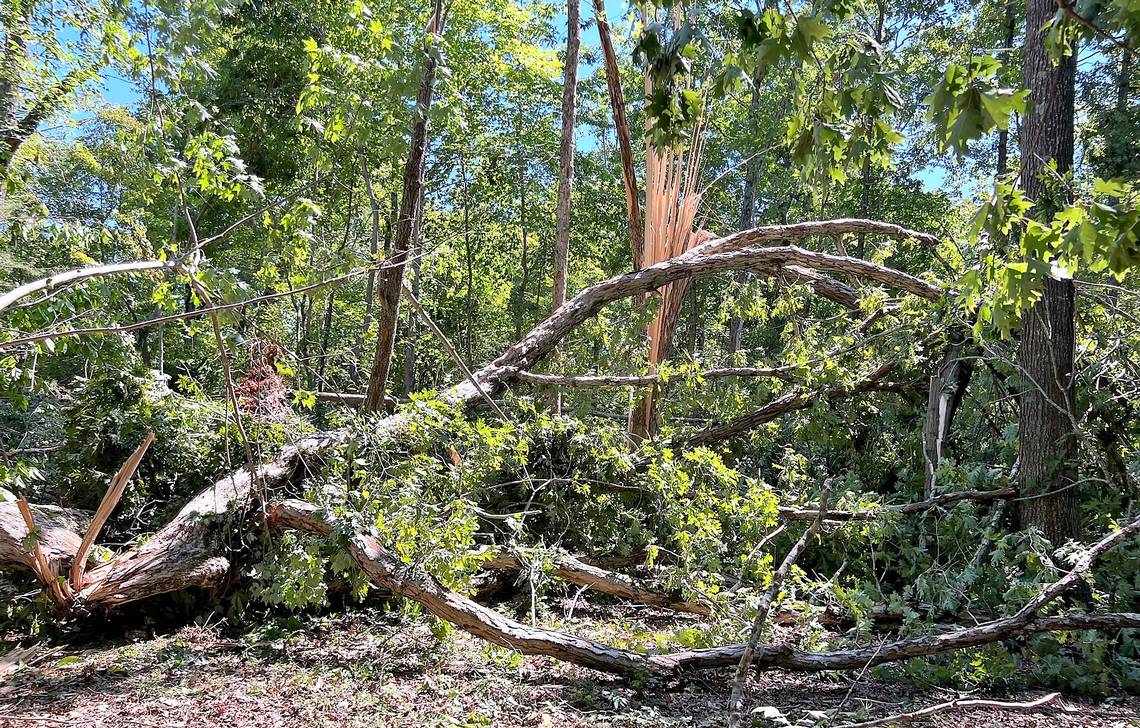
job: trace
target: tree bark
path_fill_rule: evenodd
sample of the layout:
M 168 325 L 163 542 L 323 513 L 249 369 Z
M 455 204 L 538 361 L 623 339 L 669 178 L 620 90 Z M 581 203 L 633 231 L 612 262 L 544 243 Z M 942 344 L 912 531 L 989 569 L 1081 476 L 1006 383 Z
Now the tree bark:
M 1009 0 L 1005 5 L 1005 56 L 1007 60 L 1012 57 L 1012 53 L 1015 34 L 1015 9 L 1013 0 Z M 1009 172 L 1008 160 L 1009 132 L 1007 127 L 999 131 L 998 140 L 996 170 L 998 177 L 1002 176 Z
M 371 218 L 370 239 L 370 265 L 376 266 L 379 261 L 379 250 L 381 211 L 379 201 L 376 194 L 366 155 L 362 151 L 359 155 L 362 175 L 368 197 Z M 377 275 L 377 270 L 369 270 L 364 303 L 364 314 L 356 342 L 355 374 L 354 379 L 357 385 L 360 386 L 360 363 L 363 356 L 364 341 L 371 326 L 373 311 L 375 286 Z M 388 219 L 385 232 L 385 254 L 389 248 L 392 225 L 392 219 Z M 393 219 L 396 215 L 395 197 L 393 192 Z
M 745 167 L 744 185 L 742 193 L 740 216 L 737 229 L 743 231 L 753 228 L 755 217 L 755 189 L 758 182 L 759 170 L 759 161 L 755 156 L 746 162 Z M 735 314 L 729 319 L 728 332 L 727 352 L 730 357 L 740 349 L 743 329 L 743 319 Z M 759 113 L 761 75 L 757 72 L 753 77 L 752 82 L 750 109 L 750 121 L 755 129 Z M 734 275 L 737 285 L 744 285 L 749 278 L 744 272 Z
M 574 182 L 577 72 L 580 38 L 579 0 L 567 0 L 567 38 L 564 71 L 564 82 L 561 112 L 560 159 L 557 200 L 552 293 L 552 310 L 556 310 L 565 303 L 568 282 L 571 217 L 571 201 Z M 550 410 L 556 414 L 561 412 L 561 394 L 555 391 L 550 398 Z
M 444 18 L 441 0 L 436 0 L 434 11 L 427 28 L 428 40 L 424 47 L 424 68 L 416 102 L 417 117 L 412 130 L 408 156 L 403 172 L 403 192 L 393 249 L 386 268 L 382 272 L 379 286 L 381 307 L 376 346 L 366 392 L 365 409 L 376 412 L 382 407 L 395 341 L 404 270 L 410 245 L 415 238 L 421 215 L 423 186 L 427 152 L 429 119 L 439 59 L 438 51 L 432 47 L 439 42 L 444 26 Z
M 526 157 L 523 142 L 523 130 L 522 103 L 520 98 L 518 105 L 517 131 L 518 141 L 517 177 L 519 202 L 518 219 L 521 247 L 521 277 L 515 297 L 515 308 L 514 319 L 516 340 L 522 336 L 527 305 L 530 269 L 528 229 L 527 225 L 526 166 Z
M 1019 428 L 1020 466 L 1017 483 L 1023 499 L 1019 501 L 1019 519 L 1021 528 L 1036 527 L 1056 545 L 1080 536 L 1079 502 L 1072 460 L 1075 454 L 1074 411 L 1074 282 L 1046 277 L 1042 298 L 1024 316 L 1019 353 L 1020 372 L 1028 380 L 1020 405 Z M 1024 80 L 1032 100 L 1021 130 L 1021 187 L 1036 204 L 1035 213 L 1046 221 L 1063 205 L 1068 193 L 1050 188 L 1055 175 L 1064 175 L 1072 169 L 1074 149 L 1074 110 L 1076 51 L 1054 64 L 1047 53 L 1045 25 L 1057 11 L 1054 0 L 1028 0 L 1024 54 Z M 1057 166 L 1054 173 L 1047 165 L 1052 161 Z
M 473 360 L 475 304 L 473 283 L 474 279 L 474 249 L 472 243 L 470 231 L 470 205 L 466 159 L 462 155 L 460 159 L 461 169 L 461 180 L 463 200 L 463 222 L 465 273 L 465 314 L 466 318 L 464 335 L 465 353 L 465 360 L 469 362 Z
M 415 373 L 417 358 L 417 351 L 418 319 L 413 311 L 409 311 L 406 327 L 406 337 L 404 363 L 403 391 L 406 398 L 416 389 L 416 380 Z M 418 298 L 420 294 L 420 276 L 422 259 L 419 240 L 417 239 L 412 249 L 414 258 L 412 265 L 412 280 L 411 287 L 412 295 Z
M 938 372 L 929 379 L 927 419 L 924 428 L 925 497 L 932 498 L 937 482 L 937 472 L 941 464 L 955 414 L 963 398 L 973 372 L 973 361 L 964 356 L 965 342 L 955 341 L 948 346 Z
M 623 184 L 626 200 L 628 233 L 633 271 L 640 269 L 644 242 L 639 194 L 633 158 L 631 137 L 620 79 L 620 70 L 607 19 L 603 0 L 592 0 L 603 54 L 603 64 L 621 163 Z

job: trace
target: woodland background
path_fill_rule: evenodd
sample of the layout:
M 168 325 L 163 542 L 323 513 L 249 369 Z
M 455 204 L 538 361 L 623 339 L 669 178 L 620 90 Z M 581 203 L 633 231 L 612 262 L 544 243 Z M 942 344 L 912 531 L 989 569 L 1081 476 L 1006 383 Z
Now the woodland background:
M 0 105 L 0 549 L 0 626 L 13 637 L 62 640 L 122 625 L 222 620 L 241 633 L 289 616 L 397 608 L 408 625 L 427 616 L 441 641 L 454 626 L 501 646 L 643 681 L 738 665 L 723 720 L 760 720 L 746 679 L 752 670 L 837 671 L 950 690 L 1062 689 L 1071 695 L 1131 692 L 1140 684 L 1137 447 L 1140 102 L 1136 85 L 1140 6 L 1135 0 L 994 2 L 548 3 L 525 0 L 435 3 L 4 0 Z M 580 640 L 556 598 L 584 596 L 690 615 L 662 629 L 609 625 Z M 840 705 L 813 720 L 836 725 L 869 717 Z

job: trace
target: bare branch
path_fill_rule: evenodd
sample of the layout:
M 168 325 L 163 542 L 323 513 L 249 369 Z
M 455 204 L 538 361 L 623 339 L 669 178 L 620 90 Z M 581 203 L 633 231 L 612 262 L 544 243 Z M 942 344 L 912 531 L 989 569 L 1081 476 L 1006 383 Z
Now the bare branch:
M 960 698 L 914 711 L 862 722 L 842 724 L 836 728 L 876 728 L 880 726 L 891 726 L 910 722 L 933 715 L 972 709 L 985 708 L 1002 710 L 1031 711 L 1053 702 L 1060 697 L 1059 693 L 1054 692 L 1034 700 L 1023 702 L 1011 702 L 981 699 L 966 699 Z
M 168 269 L 176 269 L 179 265 L 178 261 L 140 261 L 79 268 L 56 274 L 22 285 L 0 296 L 0 313 L 6 310 L 17 301 L 39 291 L 51 291 L 62 286 L 95 278 L 119 274 Z
M 824 481 L 820 497 L 820 505 L 815 519 L 793 546 L 772 576 L 771 581 L 758 606 L 749 638 L 745 644 L 732 685 L 729 705 L 730 711 L 728 723 L 729 728 L 737 728 L 741 723 L 743 712 L 743 694 L 762 632 L 772 605 L 778 596 L 783 583 L 793 566 L 806 549 L 808 543 L 819 531 L 823 523 L 831 488 L 831 480 Z
M 1002 500 L 1016 495 L 1016 489 L 1011 487 L 990 490 L 975 490 L 947 493 L 925 500 L 897 506 L 890 506 L 864 511 L 838 510 L 829 510 L 825 516 L 827 521 L 875 521 L 890 513 L 909 514 L 921 512 L 964 500 L 981 501 Z M 802 508 L 780 507 L 779 512 L 782 517 L 789 520 L 805 521 L 814 519 L 818 509 L 808 507 Z

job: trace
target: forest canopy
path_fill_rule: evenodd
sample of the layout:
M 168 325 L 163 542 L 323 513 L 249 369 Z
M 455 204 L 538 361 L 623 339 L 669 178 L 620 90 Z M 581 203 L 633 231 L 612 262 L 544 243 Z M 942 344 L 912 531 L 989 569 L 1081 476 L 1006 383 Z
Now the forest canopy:
M 213 614 L 247 627 L 278 616 L 387 605 L 515 651 L 652 684 L 709 670 L 731 687 L 724 722 L 759 721 L 749 681 L 758 671 L 843 672 L 966 690 L 1018 686 L 1098 695 L 1140 688 L 1140 519 L 1136 514 L 1140 449 L 1140 277 L 1140 6 L 1133 0 L 653 2 L 203 0 L 0 0 L 0 632 L 52 638 L 143 615 L 185 623 Z M 643 604 L 689 621 L 653 637 L 578 634 L 549 607 L 554 596 L 588 592 L 604 604 Z M 824 724 L 862 720 L 833 709 Z

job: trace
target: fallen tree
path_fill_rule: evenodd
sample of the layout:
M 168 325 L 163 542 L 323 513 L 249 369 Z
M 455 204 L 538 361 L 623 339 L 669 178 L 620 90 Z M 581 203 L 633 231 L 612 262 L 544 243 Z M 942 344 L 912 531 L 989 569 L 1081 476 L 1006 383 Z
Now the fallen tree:
M 769 226 L 709 241 L 677 257 L 631 273 L 617 276 L 585 289 L 493 361 L 440 395 L 446 403 L 467 410 L 499 391 L 515 372 L 529 370 L 553 351 L 573 329 L 615 301 L 652 291 L 670 282 L 688 277 L 737 270 L 797 265 L 823 271 L 843 273 L 897 288 L 931 301 L 943 296 L 941 288 L 904 272 L 859 259 L 811 251 L 792 245 L 748 249 L 749 245 L 778 240 L 798 240 L 817 235 L 837 235 L 869 229 L 903 239 L 931 237 L 893 225 L 865 220 L 841 220 L 783 226 Z M 281 450 L 272 460 L 230 473 L 193 498 L 173 520 L 144 542 L 114 556 L 109 562 L 87 571 L 87 584 L 75 596 L 68 609 L 103 609 L 190 587 L 212 588 L 221 585 L 230 566 L 226 535 L 231 527 L 243 528 L 266 500 L 264 494 L 288 485 L 308 470 L 317 470 L 323 457 L 348 440 L 347 429 L 318 433 Z M 397 433 L 408 425 L 408 417 L 398 413 L 375 421 L 377 432 Z M 24 535 L 2 530 L 0 540 L 15 540 L 16 546 L 0 546 L 0 554 L 14 550 Z M 42 282 L 21 287 L 22 296 L 49 286 Z M 0 565 L 27 566 L 22 560 L 3 560 Z M 63 554 L 60 563 L 68 567 L 70 556 Z M 89 276 L 121 273 L 117 270 Z
M 634 676 L 648 673 L 665 674 L 689 670 L 719 668 L 739 664 L 748 648 L 746 643 L 662 653 L 648 653 L 614 647 L 559 631 L 525 625 L 444 587 L 433 576 L 408 568 L 369 534 L 340 532 L 336 520 L 305 501 L 289 500 L 270 507 L 268 521 L 277 528 L 289 528 L 342 539 L 349 552 L 375 585 L 417 602 L 434 615 L 488 641 L 524 654 L 547 656 L 605 672 Z M 779 668 L 802 671 L 820 671 L 862 669 L 905 659 L 931 656 L 1037 633 L 1088 629 L 1140 628 L 1140 613 L 1106 613 L 1042 616 L 1040 612 L 1083 581 L 1096 559 L 1113 547 L 1140 534 L 1140 517 L 1125 527 L 1101 539 L 1084 553 L 1068 574 L 1047 587 L 1014 614 L 974 626 L 870 646 L 822 652 L 807 651 L 788 644 L 765 645 L 752 662 L 760 669 Z
M 424 606 L 429 612 L 491 642 L 528 654 L 546 655 L 599 670 L 627 675 L 738 665 L 748 646 L 740 644 L 656 654 L 621 649 L 558 631 L 521 624 L 446 588 L 430 575 L 406 566 L 370 534 L 351 531 L 310 503 L 289 499 L 272 503 L 271 494 L 291 487 L 352 435 L 345 429 L 319 433 L 284 448 L 268 462 L 252 463 L 218 480 L 187 503 L 173 520 L 150 537 L 82 574 L 82 588 L 66 596 L 60 608 L 70 612 L 105 609 L 188 587 L 219 587 L 230 567 L 227 538 L 231 530 L 248 528 L 251 516 L 273 528 L 294 529 L 339 539 L 374 584 Z M 930 241 L 930 237 L 880 223 L 855 220 L 761 228 L 705 243 L 676 258 L 588 287 L 492 362 L 442 394 L 444 401 L 463 410 L 473 407 L 548 355 L 573 328 L 600 311 L 607 303 L 652 291 L 672 281 L 703 274 L 766 267 L 804 266 L 810 270 L 845 274 L 886 285 L 931 301 L 943 297 L 942 288 L 909 274 L 855 258 L 808 251 L 792 245 L 749 249 L 762 242 L 865 231 Z M 814 671 L 852 669 L 966 648 L 1033 633 L 1077 629 L 1109 629 L 1140 626 L 1140 614 L 1115 613 L 1044 616 L 1043 610 L 1080 583 L 1102 553 L 1140 532 L 1140 519 L 1095 543 L 1071 571 L 1014 614 L 970 627 L 866 647 L 812 653 L 787 644 L 765 645 L 756 657 L 756 667 Z M 34 568 L 45 582 L 52 578 L 26 547 L 28 532 L 35 532 L 35 549 L 65 570 L 81 548 L 81 519 L 63 510 L 34 506 L 17 515 L 9 504 L 0 504 L 0 565 Z M 885 378 L 898 367 L 889 361 L 851 386 L 820 392 L 792 391 L 754 414 L 679 442 L 682 447 L 722 440 L 824 397 L 837 397 L 891 385 Z M 685 603 L 597 570 L 575 560 L 562 559 L 555 567 L 567 580 L 601 587 L 610 593 L 677 609 Z M 374 421 L 376 431 L 397 436 L 409 423 L 409 415 L 399 413 Z M 970 495 L 946 494 L 922 503 L 923 510 L 966 497 L 984 497 L 976 492 Z M 815 518 L 843 520 L 845 513 L 820 509 Z M 795 520 L 799 512 L 784 512 Z

